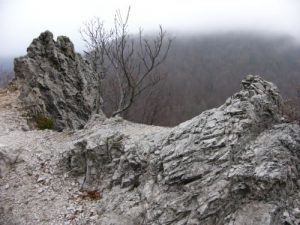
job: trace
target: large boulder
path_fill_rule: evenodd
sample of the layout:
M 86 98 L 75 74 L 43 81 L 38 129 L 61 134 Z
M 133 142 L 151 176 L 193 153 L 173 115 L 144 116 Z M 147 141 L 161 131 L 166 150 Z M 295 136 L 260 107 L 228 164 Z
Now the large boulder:
M 62 36 L 57 37 L 57 41 L 53 40 L 53 34 L 48 31 L 41 33 L 39 37 L 33 40 L 27 50 L 27 55 L 15 59 L 15 74 L 20 92 L 20 98 L 26 108 L 30 113 L 30 117 L 39 116 L 48 117 L 54 121 L 55 128 L 59 130 L 66 128 L 82 128 L 92 115 L 98 113 L 102 113 L 100 109 L 101 100 L 100 91 L 100 78 L 92 71 L 91 67 L 86 60 L 82 58 L 80 54 L 75 53 L 73 44 L 68 37 Z

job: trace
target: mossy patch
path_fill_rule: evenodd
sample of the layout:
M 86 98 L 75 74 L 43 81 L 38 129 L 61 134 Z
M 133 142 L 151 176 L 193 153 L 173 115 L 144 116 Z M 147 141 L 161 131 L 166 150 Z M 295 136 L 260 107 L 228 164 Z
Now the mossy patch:
M 33 118 L 33 120 L 35 123 L 37 128 L 41 130 L 50 129 L 54 129 L 54 123 L 53 119 L 42 115 L 38 115 Z

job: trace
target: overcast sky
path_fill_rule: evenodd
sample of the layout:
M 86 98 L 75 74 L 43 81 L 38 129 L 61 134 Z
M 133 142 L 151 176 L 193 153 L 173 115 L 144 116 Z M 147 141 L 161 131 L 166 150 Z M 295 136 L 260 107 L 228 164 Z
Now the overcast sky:
M 105 22 L 107 26 L 110 26 L 115 12 L 118 8 L 125 13 L 129 5 L 131 5 L 130 28 L 132 32 L 137 31 L 138 27 L 143 27 L 144 31 L 151 31 L 157 28 L 159 24 L 172 33 L 189 31 L 202 33 L 235 30 L 251 30 L 262 31 L 268 33 L 279 33 L 291 35 L 300 39 L 300 0 L 66 0 L 65 0 L 0 0 L 0 57 L 13 56 L 25 54 L 26 49 L 33 38 L 37 37 L 43 30 L 49 30 L 53 32 L 55 36 L 62 35 L 69 36 L 74 43 L 77 51 L 81 51 L 83 47 L 78 30 L 83 24 L 83 22 L 95 17 L 99 17 Z

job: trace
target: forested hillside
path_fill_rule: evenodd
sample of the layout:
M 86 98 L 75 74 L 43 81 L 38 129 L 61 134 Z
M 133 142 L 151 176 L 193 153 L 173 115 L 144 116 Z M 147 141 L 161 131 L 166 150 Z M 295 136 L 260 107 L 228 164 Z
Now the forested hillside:
M 168 58 L 166 63 L 161 67 L 160 72 L 167 73 L 167 77 L 156 89 L 137 101 L 127 115 L 128 119 L 145 123 L 164 125 L 175 125 L 190 118 L 197 115 L 204 110 L 219 106 L 229 96 L 239 89 L 240 80 L 248 74 L 257 74 L 268 80 L 273 82 L 278 85 L 284 97 L 289 98 L 295 98 L 297 95 L 297 87 L 300 86 L 300 46 L 290 38 L 286 37 L 276 37 L 256 36 L 248 34 L 230 33 L 232 34 L 201 36 L 181 36 L 175 38 L 172 44 Z
M 3 87 L 5 87 L 13 77 L 13 58 L 11 57 L 1 58 L 0 56 L 0 88 Z

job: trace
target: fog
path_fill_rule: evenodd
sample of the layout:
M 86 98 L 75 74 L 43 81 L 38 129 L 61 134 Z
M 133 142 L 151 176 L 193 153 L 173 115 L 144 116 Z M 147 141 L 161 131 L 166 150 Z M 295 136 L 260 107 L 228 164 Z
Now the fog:
M 288 35 L 300 40 L 300 0 L 253 0 L 249 1 L 233 0 L 187 0 L 183 1 L 169 0 L 153 0 L 149 1 L 139 0 L 66 0 L 0 0 L 0 57 L 7 57 L 25 54 L 26 49 L 34 37 L 37 37 L 43 30 L 49 30 L 53 32 L 55 36 L 60 35 L 68 35 L 75 44 L 76 50 L 80 52 L 84 48 L 79 32 L 80 27 L 82 27 L 84 22 L 95 17 L 100 17 L 109 28 L 112 24 L 114 13 L 118 9 L 125 13 L 129 5 L 132 9 L 130 17 L 130 30 L 133 34 L 141 26 L 145 32 L 152 32 L 161 24 L 170 33 L 174 35 L 181 33 L 201 33 L 205 34 L 213 32 L 226 32 L 239 30 L 276 35 Z

